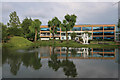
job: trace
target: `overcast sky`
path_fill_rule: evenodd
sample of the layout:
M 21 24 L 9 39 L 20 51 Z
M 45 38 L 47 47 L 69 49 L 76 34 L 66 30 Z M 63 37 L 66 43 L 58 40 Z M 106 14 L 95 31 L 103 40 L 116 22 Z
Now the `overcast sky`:
M 57 17 L 62 21 L 63 20 L 65 15 L 68 14 L 75 14 L 77 16 L 77 20 L 76 24 L 117 24 L 118 16 L 118 7 L 116 4 L 115 6 L 113 2 L 82 2 L 51 2 L 3 2 L 2 5 L 2 21 L 5 25 L 9 20 L 9 14 L 14 11 L 16 11 L 18 16 L 19 16 L 21 22 L 26 17 L 31 17 L 33 19 L 40 19 L 40 20 L 42 23 L 42 25 L 47 25 L 48 21 L 52 19 L 52 18 L 56 16 Z

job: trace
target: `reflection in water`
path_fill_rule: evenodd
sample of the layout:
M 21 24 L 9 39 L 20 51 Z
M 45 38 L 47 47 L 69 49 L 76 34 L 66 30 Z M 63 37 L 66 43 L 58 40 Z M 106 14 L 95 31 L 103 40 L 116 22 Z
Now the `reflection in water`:
M 66 59 L 62 61 L 62 65 L 63 69 L 64 72 L 67 77 L 71 76 L 72 77 L 76 77 L 77 75 L 75 64 L 74 65 L 73 61 L 68 60 L 68 52 L 69 48 L 67 47 Z M 74 54 L 77 54 L 75 52 L 74 50 Z
M 76 77 L 78 76 L 78 72 L 76 71 L 78 71 L 75 64 L 72 60 L 73 59 L 113 59 L 111 60 L 116 59 L 115 50 L 116 49 L 101 49 L 93 48 L 95 49 L 91 48 L 80 48 L 64 47 L 47 47 L 49 48 L 40 47 L 40 48 L 34 50 L 33 49 L 31 53 L 30 50 L 24 50 L 24 52 L 23 53 L 15 51 L 11 51 L 6 49 L 3 49 L 2 59 L 2 63 L 5 64 L 9 64 L 10 66 L 10 71 L 13 75 L 17 75 L 18 71 L 19 71 L 21 66 L 25 66 L 28 70 L 29 67 L 35 70 L 40 70 L 42 66 L 41 60 L 46 58 L 48 59 L 47 64 L 48 62 L 48 67 L 52 69 L 55 72 L 59 71 L 60 67 L 63 71 L 65 76 L 68 77 Z
M 115 57 L 115 49 L 101 49 L 93 48 L 95 49 L 91 48 L 74 48 L 70 47 L 68 50 L 68 56 L 67 54 L 68 57 L 66 58 L 71 59 L 115 59 L 116 55 Z M 57 54 L 57 57 L 61 59 L 64 59 L 66 56 L 67 51 L 67 47 L 56 47 L 55 50 L 55 54 Z M 49 58 L 51 53 L 50 51 L 50 54 L 46 55 L 42 55 L 41 58 Z M 51 47 L 50 50 L 51 52 Z
M 42 63 L 41 65 L 40 60 L 42 59 L 38 58 L 38 54 L 36 51 L 34 54 L 30 53 L 29 55 L 29 53 L 21 54 L 14 51 L 5 52 L 8 50 L 3 50 L 3 56 L 2 54 L 3 58 L 3 64 L 6 63 L 10 64 L 10 70 L 13 75 L 17 75 L 17 73 L 19 70 L 21 64 L 23 63 L 24 66 L 29 67 L 30 67 L 36 70 L 41 68 L 39 67 L 42 67 Z
M 73 61 L 68 60 L 68 52 L 69 48 L 67 46 L 66 59 L 61 61 L 57 59 L 57 54 L 54 53 L 54 46 L 52 52 L 53 50 L 53 53 L 50 58 L 52 59 L 49 61 L 48 60 L 48 65 L 50 68 L 51 66 L 53 70 L 56 71 L 61 67 L 62 69 L 63 67 L 63 71 L 67 77 L 71 76 L 72 77 L 76 77 L 77 74 L 75 64 L 74 65 Z M 74 51 L 74 50 L 73 49 L 73 51 Z M 75 54 L 75 53 L 74 52 L 74 54 Z
M 60 68 L 61 64 L 60 60 L 57 60 L 57 56 L 58 55 L 54 54 L 54 48 L 55 50 L 54 46 L 52 52 L 53 50 L 53 53 L 50 58 L 52 59 L 48 61 L 48 65 L 50 68 L 51 66 L 53 70 L 56 71 Z

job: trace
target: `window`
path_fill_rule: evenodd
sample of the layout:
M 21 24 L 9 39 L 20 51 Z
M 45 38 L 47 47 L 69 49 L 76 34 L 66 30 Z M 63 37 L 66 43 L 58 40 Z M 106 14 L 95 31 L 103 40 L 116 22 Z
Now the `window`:
M 81 35 L 81 33 L 77 33 L 77 35 Z
M 92 27 L 82 27 L 82 31 L 91 31 L 92 29 Z
M 93 35 L 103 35 L 103 32 L 93 32 Z
M 72 31 L 81 31 L 81 27 L 73 27 Z
M 103 30 L 103 27 L 93 27 L 93 30 Z
M 114 52 L 114 49 L 104 49 L 104 52 Z
M 65 36 L 65 33 L 61 33 L 61 36 Z
M 93 37 L 93 39 L 98 40 L 102 40 L 104 38 L 102 37 Z
M 104 35 L 114 35 L 114 32 L 104 32 Z
M 68 37 L 67 37 L 68 39 L 70 38 Z
M 103 49 L 99 49 L 95 48 L 94 47 L 93 52 L 103 52 Z
M 48 28 L 41 28 L 41 31 L 50 31 L 50 29 Z
M 109 27 L 105 26 L 107 27 L 104 27 L 104 30 L 114 30 L 114 26 Z
M 114 40 L 114 37 L 104 37 L 105 40 Z
M 116 55 L 112 54 L 104 54 L 104 57 L 114 57 Z

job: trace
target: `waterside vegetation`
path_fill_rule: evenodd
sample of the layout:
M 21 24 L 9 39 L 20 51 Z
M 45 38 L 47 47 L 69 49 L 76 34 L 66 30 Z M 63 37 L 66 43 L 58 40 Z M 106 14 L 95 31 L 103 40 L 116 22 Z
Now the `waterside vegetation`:
M 86 44 L 85 46 L 85 44 L 81 44 L 72 40 L 70 40 L 67 42 L 68 41 L 55 40 L 53 44 L 53 40 L 45 41 L 41 41 L 41 40 L 34 42 L 32 42 L 22 37 L 16 36 L 15 36 L 11 38 L 8 43 L 3 43 L 3 47 L 6 48 L 8 48 L 21 49 L 33 47 L 46 46 L 53 46 L 68 47 L 82 47 L 97 48 L 115 48 L 120 47 L 120 45 L 116 45 L 116 43 L 111 41 L 102 41 L 101 45 L 100 43 L 99 45 L 97 41 L 91 41 L 90 44 Z

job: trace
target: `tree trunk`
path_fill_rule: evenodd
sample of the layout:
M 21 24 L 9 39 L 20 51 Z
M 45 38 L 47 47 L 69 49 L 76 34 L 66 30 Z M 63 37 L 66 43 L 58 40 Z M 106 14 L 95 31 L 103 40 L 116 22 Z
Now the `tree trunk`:
M 35 29 L 35 42 L 37 39 L 37 29 Z
M 54 43 L 54 34 L 55 26 L 53 29 L 53 45 Z
M 66 40 L 68 44 L 68 34 L 66 30 Z
M 66 56 L 66 61 L 68 59 L 68 55 L 69 47 L 67 47 Z
M 52 51 L 54 55 L 54 51 L 55 47 L 53 46 Z
M 53 34 L 53 45 L 54 43 L 54 32 Z

